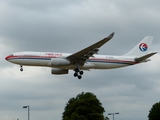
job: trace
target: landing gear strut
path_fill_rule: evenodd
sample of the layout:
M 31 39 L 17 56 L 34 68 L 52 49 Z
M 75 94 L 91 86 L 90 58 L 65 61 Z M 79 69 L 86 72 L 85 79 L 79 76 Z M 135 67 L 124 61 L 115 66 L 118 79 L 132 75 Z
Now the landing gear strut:
M 74 72 L 75 70 L 74 77 L 78 77 L 78 79 L 81 79 L 84 72 L 82 70 L 81 72 L 79 68 L 75 68 Z
M 20 71 L 23 71 L 23 67 L 24 66 L 20 65 Z

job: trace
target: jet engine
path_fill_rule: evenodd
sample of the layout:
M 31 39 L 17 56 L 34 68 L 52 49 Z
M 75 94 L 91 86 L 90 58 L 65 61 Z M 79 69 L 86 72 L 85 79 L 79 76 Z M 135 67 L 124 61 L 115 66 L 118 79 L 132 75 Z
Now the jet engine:
M 61 74 L 68 74 L 68 69 L 64 69 L 56 68 L 52 68 L 51 71 L 52 74 L 60 75 Z
M 65 66 L 70 64 L 70 61 L 64 58 L 52 58 L 51 61 L 51 65 L 54 66 Z

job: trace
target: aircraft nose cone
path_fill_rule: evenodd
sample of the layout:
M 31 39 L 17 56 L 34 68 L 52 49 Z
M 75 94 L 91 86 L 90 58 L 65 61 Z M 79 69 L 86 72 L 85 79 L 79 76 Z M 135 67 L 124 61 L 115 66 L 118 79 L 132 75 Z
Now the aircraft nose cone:
M 8 61 L 9 56 L 6 56 L 5 59 L 6 60 Z
M 5 60 L 9 61 L 9 58 L 12 56 L 8 55 L 10 56 L 6 56 L 5 59 Z

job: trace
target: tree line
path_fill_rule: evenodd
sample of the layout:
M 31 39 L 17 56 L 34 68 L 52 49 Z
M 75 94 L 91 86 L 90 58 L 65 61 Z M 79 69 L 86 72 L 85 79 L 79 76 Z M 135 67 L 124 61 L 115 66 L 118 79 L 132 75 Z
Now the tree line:
M 105 111 L 104 106 L 103 108 L 102 104 L 93 93 L 87 92 L 85 93 L 83 92 L 77 95 L 77 96 L 70 99 L 69 100 L 66 105 L 62 114 L 62 120 L 109 120 L 109 118 L 108 117 L 103 115 L 103 114 Z M 148 119 L 151 120 L 160 120 L 160 102 L 156 102 L 152 107 L 150 111 L 149 109 Z

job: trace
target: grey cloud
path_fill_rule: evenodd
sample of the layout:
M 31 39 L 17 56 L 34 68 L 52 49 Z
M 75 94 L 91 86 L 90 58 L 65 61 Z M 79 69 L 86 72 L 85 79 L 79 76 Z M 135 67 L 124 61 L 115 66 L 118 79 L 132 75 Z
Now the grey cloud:
M 60 120 L 65 105 L 69 99 L 84 91 L 85 92 L 93 92 L 99 98 L 106 110 L 105 115 L 109 112 L 120 112 L 120 114 L 114 117 L 120 120 L 132 120 L 139 119 L 143 120 L 147 119 L 148 112 L 152 105 L 159 100 L 159 67 L 159 61 L 160 59 L 158 55 L 153 57 L 151 62 L 146 63 L 139 65 L 126 68 L 111 70 L 97 70 L 85 71 L 82 81 L 73 77 L 73 70 L 68 75 L 56 76 L 50 74 L 50 68 L 46 68 L 24 67 L 22 74 L 19 70 L 19 66 L 11 64 L 4 60 L 5 56 L 13 52 L 28 50 L 31 51 L 43 51 L 76 52 L 101 39 L 107 36 L 112 32 L 116 33 L 112 40 L 102 47 L 99 52 L 101 54 L 111 54 L 120 55 L 124 54 L 134 47 L 137 43 L 147 35 L 151 35 L 155 37 L 152 47 L 152 51 L 159 51 L 159 11 L 158 0 L 154 1 L 146 0 L 138 1 L 116 0 L 112 1 L 108 0 L 94 1 L 78 1 L 42 0 L 23 1 L 19 0 L 4 0 L 6 1 L 0 1 L 0 46 L 1 50 L 0 65 L 1 65 L 0 72 L 1 77 L 0 94 L 0 119 L 6 120 L 13 119 L 22 119 L 27 118 L 27 111 L 21 107 L 24 105 L 30 105 L 31 109 L 31 118 L 36 120 L 51 119 Z

